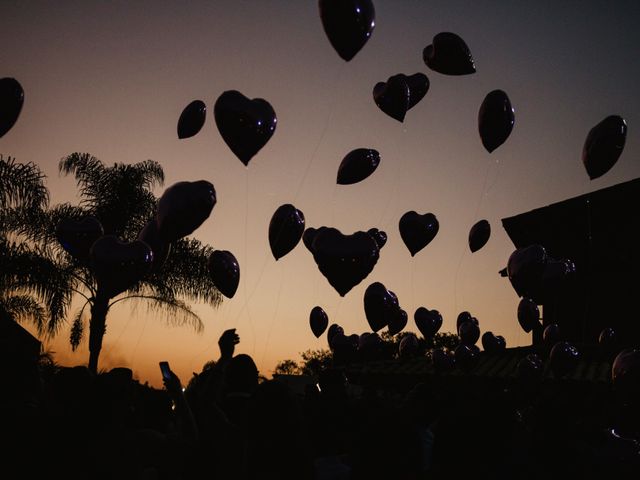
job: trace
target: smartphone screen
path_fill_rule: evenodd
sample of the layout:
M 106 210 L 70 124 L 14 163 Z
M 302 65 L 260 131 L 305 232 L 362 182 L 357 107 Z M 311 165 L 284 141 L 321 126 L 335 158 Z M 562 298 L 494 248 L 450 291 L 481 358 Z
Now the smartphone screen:
M 169 365 L 167 361 L 161 361 L 159 363 L 163 378 L 163 379 L 168 380 L 171 378 L 171 371 Z

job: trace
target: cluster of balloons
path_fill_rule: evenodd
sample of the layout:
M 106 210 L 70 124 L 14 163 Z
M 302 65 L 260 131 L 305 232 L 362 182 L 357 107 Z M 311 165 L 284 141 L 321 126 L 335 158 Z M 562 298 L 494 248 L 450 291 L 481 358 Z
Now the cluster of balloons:
M 215 187 L 209 182 L 202 180 L 194 182 L 179 182 L 166 189 L 159 201 L 156 215 L 142 229 L 134 241 L 126 242 L 113 235 L 105 235 L 103 227 L 97 218 L 89 216 L 80 219 L 70 218 L 62 219 L 57 225 L 55 231 L 56 238 L 64 250 L 76 260 L 88 265 L 92 270 L 96 278 L 100 292 L 111 298 L 132 287 L 150 273 L 159 269 L 168 258 L 172 243 L 183 237 L 191 234 L 207 219 L 216 203 Z M 229 285 L 220 280 L 216 285 L 223 293 L 231 291 Z
M 507 274 L 514 289 L 519 296 L 524 297 L 539 305 L 544 303 L 546 299 L 551 298 L 575 275 L 576 269 L 575 264 L 569 259 L 556 260 L 549 256 L 543 246 L 535 244 L 526 247 L 518 248 L 510 255 L 507 266 Z M 526 320 L 524 326 L 519 313 L 518 318 L 525 331 L 531 331 L 534 323 L 529 321 L 534 315 L 531 308 L 524 304 L 532 302 L 521 302 L 518 311 L 523 310 L 523 315 L 529 310 L 530 314 L 522 317 Z
M 245 166 L 271 138 L 275 131 L 277 119 L 274 109 L 266 100 L 258 98 L 251 100 L 238 91 L 232 90 L 221 93 L 214 106 L 214 116 L 217 127 L 224 141 Z M 185 107 L 179 118 L 177 126 L 178 139 L 190 138 L 200 132 L 206 120 L 206 104 L 200 100 L 194 100 Z

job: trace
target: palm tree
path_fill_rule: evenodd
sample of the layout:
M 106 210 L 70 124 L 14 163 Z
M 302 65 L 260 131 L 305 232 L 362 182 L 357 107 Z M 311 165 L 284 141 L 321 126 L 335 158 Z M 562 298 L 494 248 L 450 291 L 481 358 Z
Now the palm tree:
M 53 319 L 53 325 L 59 322 L 61 313 L 59 306 L 63 301 L 65 284 L 64 280 L 47 274 L 56 272 L 50 259 L 33 243 L 23 242 L 15 228 L 12 220 L 27 212 L 40 212 L 47 208 L 49 201 L 49 193 L 44 183 L 45 176 L 36 164 L 30 163 L 25 164 L 17 163 L 13 157 L 5 158 L 0 154 L 0 316 L 18 321 L 31 321 L 40 334 L 46 334 L 48 320 Z
M 47 332 L 57 332 L 75 294 L 83 298 L 82 306 L 73 314 L 70 341 L 74 350 L 83 339 L 88 315 L 89 337 L 89 368 L 96 373 L 106 327 L 107 314 L 114 305 L 124 302 L 145 302 L 150 312 L 163 313 L 173 324 L 193 326 L 197 332 L 203 331 L 202 321 L 185 301 L 203 302 L 215 307 L 221 302 L 221 296 L 208 273 L 207 260 L 214 249 L 194 239 L 184 238 L 173 243 L 167 261 L 123 293 L 113 298 L 99 286 L 91 265 L 66 253 L 57 240 L 55 234 L 56 227 L 61 220 L 67 218 L 80 219 L 89 215 L 97 218 L 103 226 L 105 235 L 112 234 L 125 241 L 134 241 L 147 222 L 154 217 L 157 201 L 151 190 L 163 184 L 164 176 L 161 166 L 156 162 L 149 160 L 134 164 L 116 164 L 108 166 L 89 154 L 74 153 L 60 160 L 59 169 L 61 173 L 74 175 L 82 200 L 78 206 L 64 204 L 48 209 L 15 210 L 7 221 L 13 229 L 37 247 L 52 263 L 46 273 L 65 278 L 64 289 L 66 296 L 56 298 L 61 316 L 48 318 Z

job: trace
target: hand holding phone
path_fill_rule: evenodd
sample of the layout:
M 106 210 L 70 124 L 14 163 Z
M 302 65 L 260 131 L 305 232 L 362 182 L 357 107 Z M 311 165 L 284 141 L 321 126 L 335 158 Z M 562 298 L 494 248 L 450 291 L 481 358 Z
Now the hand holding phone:
M 166 361 L 160 361 L 159 364 L 161 370 L 162 376 L 164 381 L 170 381 L 172 377 L 172 373 L 168 362 Z

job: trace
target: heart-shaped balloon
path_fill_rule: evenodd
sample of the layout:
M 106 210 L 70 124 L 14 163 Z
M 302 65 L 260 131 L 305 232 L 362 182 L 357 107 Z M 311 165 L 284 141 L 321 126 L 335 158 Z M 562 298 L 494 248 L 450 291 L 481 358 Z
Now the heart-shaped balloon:
M 421 73 L 416 73 L 406 77 L 406 81 L 409 87 L 410 95 L 409 101 L 408 110 L 414 107 L 425 96 L 429 89 L 430 84 L 429 80 L 427 76 Z
M 379 82 L 374 86 L 373 93 L 373 97 L 376 104 L 383 112 L 398 121 L 403 122 L 406 114 L 409 108 L 410 96 L 409 86 L 405 75 L 399 74 L 391 77 L 385 82 Z
M 619 392 L 626 401 L 630 401 L 637 406 L 637 402 L 640 401 L 640 349 L 625 349 L 619 353 L 613 361 L 611 375 L 614 389 Z
M 211 253 L 208 262 L 208 267 L 213 282 L 216 287 L 222 294 L 228 298 L 233 298 L 237 290 L 240 279 L 240 268 L 237 259 L 231 252 L 224 250 L 216 250 Z
M 166 261 L 171 251 L 171 244 L 163 239 L 158 230 L 156 219 L 151 219 L 140 232 L 137 237 L 137 240 L 141 240 L 150 246 L 153 252 L 153 271 L 158 271 Z
M 348 185 L 357 183 L 369 177 L 376 169 L 380 162 L 380 156 L 379 152 L 373 149 L 359 148 L 351 151 L 342 160 L 337 173 L 337 183 L 343 185 Z
M 61 220 L 56 227 L 55 235 L 58 241 L 65 251 L 80 261 L 86 261 L 89 257 L 91 247 L 96 240 L 104 235 L 103 227 L 97 218 L 91 216 L 87 216 L 80 220 L 69 218 Z
M 259 98 L 249 99 L 237 91 L 225 91 L 217 100 L 214 107 L 214 115 L 217 127 L 223 139 L 232 151 L 242 162 L 246 166 L 249 162 L 270 139 L 275 132 L 277 121 L 275 111 L 267 101 Z
M 598 339 L 599 344 L 602 348 L 609 349 L 615 346 L 617 342 L 617 337 L 616 333 L 614 329 L 610 327 L 605 327 L 600 333 Z
M 486 331 L 482 336 L 482 345 L 485 352 L 492 353 L 499 352 L 505 350 L 506 346 L 506 342 L 503 336 L 499 335 L 497 336 L 490 331 Z
M 470 249 L 472 253 L 477 251 L 481 249 L 488 241 L 490 237 L 491 231 L 490 223 L 486 220 L 481 220 L 473 225 L 469 233 L 468 241 Z
M 540 315 L 538 305 L 532 300 L 528 298 L 522 298 L 519 303 L 517 311 L 517 317 L 520 325 L 527 334 L 539 326 L 539 321 Z
M 316 306 L 311 310 L 309 320 L 311 329 L 314 335 L 318 338 L 324 333 L 327 328 L 328 324 L 328 316 L 324 310 L 320 306 Z
M 468 346 L 475 345 L 478 340 L 480 336 L 480 330 L 478 324 L 472 321 L 462 322 L 458 331 L 459 336 L 462 344 Z
M 210 215 L 212 210 L 216 203 L 216 194 L 214 185 L 207 181 L 202 180 L 193 182 L 184 181 L 177 183 L 166 189 L 159 201 L 156 217 L 159 235 L 166 241 L 172 242 L 193 233 Z
M 327 333 L 327 339 L 329 347 L 331 348 L 332 341 L 335 336 L 339 334 L 344 335 L 344 331 L 342 327 L 336 324 L 333 324 L 328 328 Z
M 472 322 L 479 326 L 479 322 L 478 322 L 477 318 L 473 317 L 470 312 L 466 311 L 464 311 L 459 314 L 458 314 L 456 322 L 456 331 L 460 330 L 461 325 L 467 322 Z
M 485 98 L 481 105 L 478 116 L 478 127 L 482 143 L 486 150 L 491 153 L 506 141 L 512 131 L 515 120 L 514 110 L 506 93 L 501 90 L 492 90 Z
M 421 250 L 433 240 L 439 231 L 439 222 L 434 214 L 428 213 L 421 215 L 413 211 L 409 211 L 402 216 L 399 222 L 399 229 L 401 237 L 410 252 L 412 257 Z
M 479 350 L 472 345 L 459 344 L 454 351 L 455 359 L 455 364 L 461 368 L 462 370 L 467 372 L 471 370 L 475 365 L 478 358 Z M 473 325 L 468 322 L 463 325 Z
M 354 334 L 354 335 L 347 336 L 342 333 L 338 333 L 332 338 L 331 349 L 333 353 L 333 359 L 334 363 L 339 365 L 348 363 L 354 360 L 357 354 L 359 340 L 359 336 Z
M 462 75 L 473 74 L 476 70 L 473 58 L 467 45 L 461 37 L 451 32 L 441 32 L 434 36 L 432 44 L 427 46 L 423 52 L 423 59 L 426 65 L 431 69 L 442 74 L 449 75 Z
M 393 322 L 394 318 L 398 315 L 399 305 L 397 297 L 393 292 L 388 290 L 381 282 L 374 282 L 367 287 L 364 296 L 364 304 L 365 314 L 372 331 L 376 332 Z
M 591 180 L 598 178 L 606 173 L 614 166 L 621 154 L 625 146 L 627 131 L 627 125 L 624 119 L 619 116 L 612 115 L 607 117 L 591 129 L 587 136 L 583 147 L 582 158 L 583 163 Z
M 320 14 L 324 30 L 331 44 L 343 60 L 349 61 L 356 55 L 369 39 L 375 27 L 375 9 L 371 0 L 320 0 L 319 5 Z
M 20 114 L 24 101 L 24 92 L 22 87 L 18 81 L 13 78 L 5 77 L 0 80 L 0 138 L 4 136 L 15 124 Z
M 293 250 L 303 236 L 305 225 L 305 218 L 303 212 L 297 209 L 292 204 L 284 204 L 275 211 L 271 219 L 269 227 L 269 242 L 273 256 L 277 260 Z
M 560 335 L 560 329 L 557 323 L 551 323 L 544 328 L 543 333 L 543 341 L 546 345 L 551 346 L 555 344 L 560 341 L 561 336 Z
M 179 118 L 177 128 L 178 138 L 181 139 L 188 138 L 196 135 L 202 128 L 206 119 L 206 106 L 204 102 L 200 100 L 194 100 L 185 107 Z
M 383 248 L 387 241 L 387 236 L 386 232 L 379 230 L 376 228 L 372 228 L 367 231 L 367 232 L 375 241 L 379 249 Z
M 419 343 L 417 338 L 415 334 L 411 333 L 408 333 L 404 335 L 399 343 L 399 356 L 402 358 L 407 358 L 413 356 L 417 354 L 419 349 Z
M 540 245 L 535 244 L 525 247 L 516 249 L 509 258 L 507 266 L 507 271 L 509 279 L 514 289 L 519 296 L 527 296 L 529 293 L 534 292 L 540 288 L 542 278 L 548 259 L 545 248 Z
M 399 333 L 404 329 L 407 324 L 408 320 L 408 316 L 406 311 L 400 308 L 399 308 L 394 316 L 392 316 L 388 324 L 388 333 L 391 335 L 395 335 Z
M 98 284 L 98 289 L 110 298 L 114 297 L 132 287 L 151 271 L 153 260 L 153 253 L 149 245 L 139 240 L 128 243 L 120 241 L 115 235 L 107 235 L 100 238 L 93 243 L 90 252 L 91 265 Z
M 551 368 L 556 378 L 561 378 L 567 375 L 576 368 L 579 358 L 579 353 L 577 349 L 568 342 L 561 341 L 556 343 L 552 348 L 549 359 Z
M 438 310 L 429 310 L 424 307 L 419 307 L 414 314 L 414 320 L 418 329 L 422 334 L 424 338 L 430 338 L 434 337 L 441 327 L 443 322 L 442 317 Z
M 534 353 L 530 353 L 518 361 L 517 368 L 517 373 L 520 378 L 526 380 L 539 380 L 543 374 L 543 362 L 539 355 Z
M 325 227 L 321 227 L 316 232 L 312 245 L 312 253 L 320 271 L 342 297 L 364 279 L 373 269 L 379 258 L 379 248 L 376 242 L 368 233 L 360 231 L 348 236 L 344 235 L 337 229 Z
M 432 362 L 435 370 L 439 373 L 443 373 L 451 371 L 455 366 L 455 354 L 451 351 L 446 350 L 442 348 L 439 348 L 432 350 L 431 355 Z

